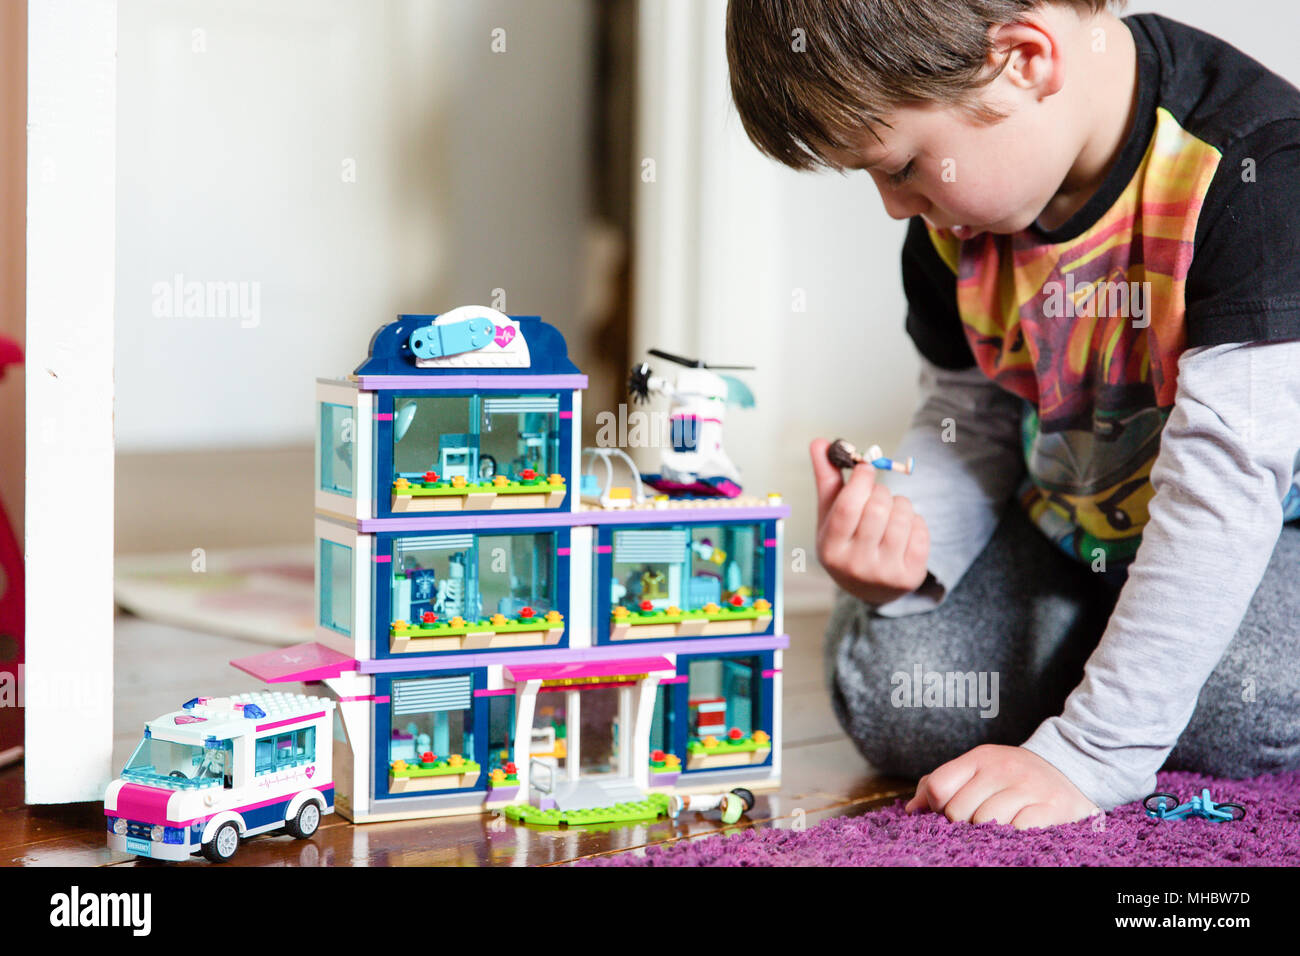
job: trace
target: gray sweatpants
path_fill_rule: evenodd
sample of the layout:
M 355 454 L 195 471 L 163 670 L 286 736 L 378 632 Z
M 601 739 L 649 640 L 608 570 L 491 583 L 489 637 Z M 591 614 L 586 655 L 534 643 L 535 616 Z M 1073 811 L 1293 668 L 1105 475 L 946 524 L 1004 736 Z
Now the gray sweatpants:
M 875 771 L 891 775 L 918 777 L 982 743 L 1022 744 L 1045 718 L 1060 714 L 1067 696 L 1082 678 L 1084 663 L 1100 639 L 1117 596 L 1115 586 L 1058 551 L 1014 505 L 1009 507 L 992 540 L 945 601 L 934 611 L 897 618 L 879 617 L 857 600 L 841 594 L 825 638 L 826 673 L 834 710 L 841 724 Z M 1229 777 L 1300 768 L 1300 525 L 1285 526 L 1270 563 L 1237 634 L 1199 695 L 1196 710 L 1165 766 Z M 996 707 L 978 705 L 979 679 L 990 692 L 996 674 Z M 976 679 L 946 676 L 944 691 L 923 675 L 973 675 Z M 922 687 L 929 682 L 933 695 L 927 699 Z

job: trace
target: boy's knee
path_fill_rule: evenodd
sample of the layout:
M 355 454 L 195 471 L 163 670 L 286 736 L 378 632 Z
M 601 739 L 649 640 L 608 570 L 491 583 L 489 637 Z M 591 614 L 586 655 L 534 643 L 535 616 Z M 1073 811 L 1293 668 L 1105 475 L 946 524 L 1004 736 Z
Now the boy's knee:
M 982 743 L 1006 742 L 1020 731 L 1008 727 L 1008 719 L 1002 712 L 997 672 L 966 672 L 940 673 L 930 668 L 944 659 L 941 649 L 924 641 L 924 629 L 907 624 L 908 619 L 875 619 L 867 623 L 868 633 L 841 637 L 831 682 L 832 705 L 842 727 L 875 771 L 898 776 L 920 776 Z M 882 633 L 907 629 L 916 633 L 892 634 L 882 642 Z

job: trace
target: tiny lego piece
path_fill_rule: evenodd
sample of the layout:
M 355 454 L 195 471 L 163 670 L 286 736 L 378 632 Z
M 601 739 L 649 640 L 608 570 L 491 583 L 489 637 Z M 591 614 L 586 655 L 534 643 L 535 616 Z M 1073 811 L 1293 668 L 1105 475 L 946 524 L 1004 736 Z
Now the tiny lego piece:
M 1211 797 L 1209 789 L 1205 788 L 1199 796 L 1192 797 L 1187 803 L 1179 804 L 1179 798 L 1175 795 L 1163 792 L 1153 793 L 1144 799 L 1143 806 L 1150 818 L 1165 820 L 1179 820 L 1194 816 L 1217 822 L 1237 821 L 1243 819 L 1246 813 L 1244 807 L 1235 803 L 1215 803 Z
M 878 470 L 900 472 L 909 475 L 913 473 L 914 459 L 910 457 L 904 462 L 895 461 L 883 456 L 883 450 L 877 445 L 872 445 L 863 456 L 855 447 L 844 439 L 837 439 L 827 448 L 827 457 L 831 464 L 842 469 L 851 469 L 860 463 L 870 464 Z
M 703 812 L 721 808 L 722 823 L 731 824 L 738 822 L 743 815 L 753 808 L 756 800 L 750 790 L 743 788 L 735 788 L 728 792 L 721 794 L 703 794 L 672 796 L 669 801 L 669 815 L 674 819 L 678 817 L 682 810 L 693 810 L 697 812 Z

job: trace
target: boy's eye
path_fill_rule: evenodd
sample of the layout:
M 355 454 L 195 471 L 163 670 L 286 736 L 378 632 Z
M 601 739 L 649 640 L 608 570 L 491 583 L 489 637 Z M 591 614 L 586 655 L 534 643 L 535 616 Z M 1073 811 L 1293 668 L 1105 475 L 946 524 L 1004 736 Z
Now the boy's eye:
M 916 167 L 915 159 L 912 159 L 900 170 L 888 176 L 889 182 L 893 185 L 901 185 L 909 181 L 915 175 Z

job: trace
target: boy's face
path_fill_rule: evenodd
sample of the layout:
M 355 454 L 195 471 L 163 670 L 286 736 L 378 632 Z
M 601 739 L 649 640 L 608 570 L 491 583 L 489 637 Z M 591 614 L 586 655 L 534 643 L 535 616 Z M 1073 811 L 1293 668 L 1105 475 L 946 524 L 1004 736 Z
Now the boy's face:
M 827 149 L 827 157 L 845 169 L 866 170 L 875 182 L 890 217 L 904 220 L 920 214 L 934 227 L 953 230 L 960 240 L 985 232 L 1014 233 L 1032 225 L 1061 187 L 1080 145 L 1069 137 L 1070 125 L 1059 123 L 1049 101 L 1011 105 L 1008 116 L 989 125 L 956 108 L 933 105 L 900 107 L 888 119 L 890 127 L 877 130 L 880 138 L 865 129 L 848 149 Z

